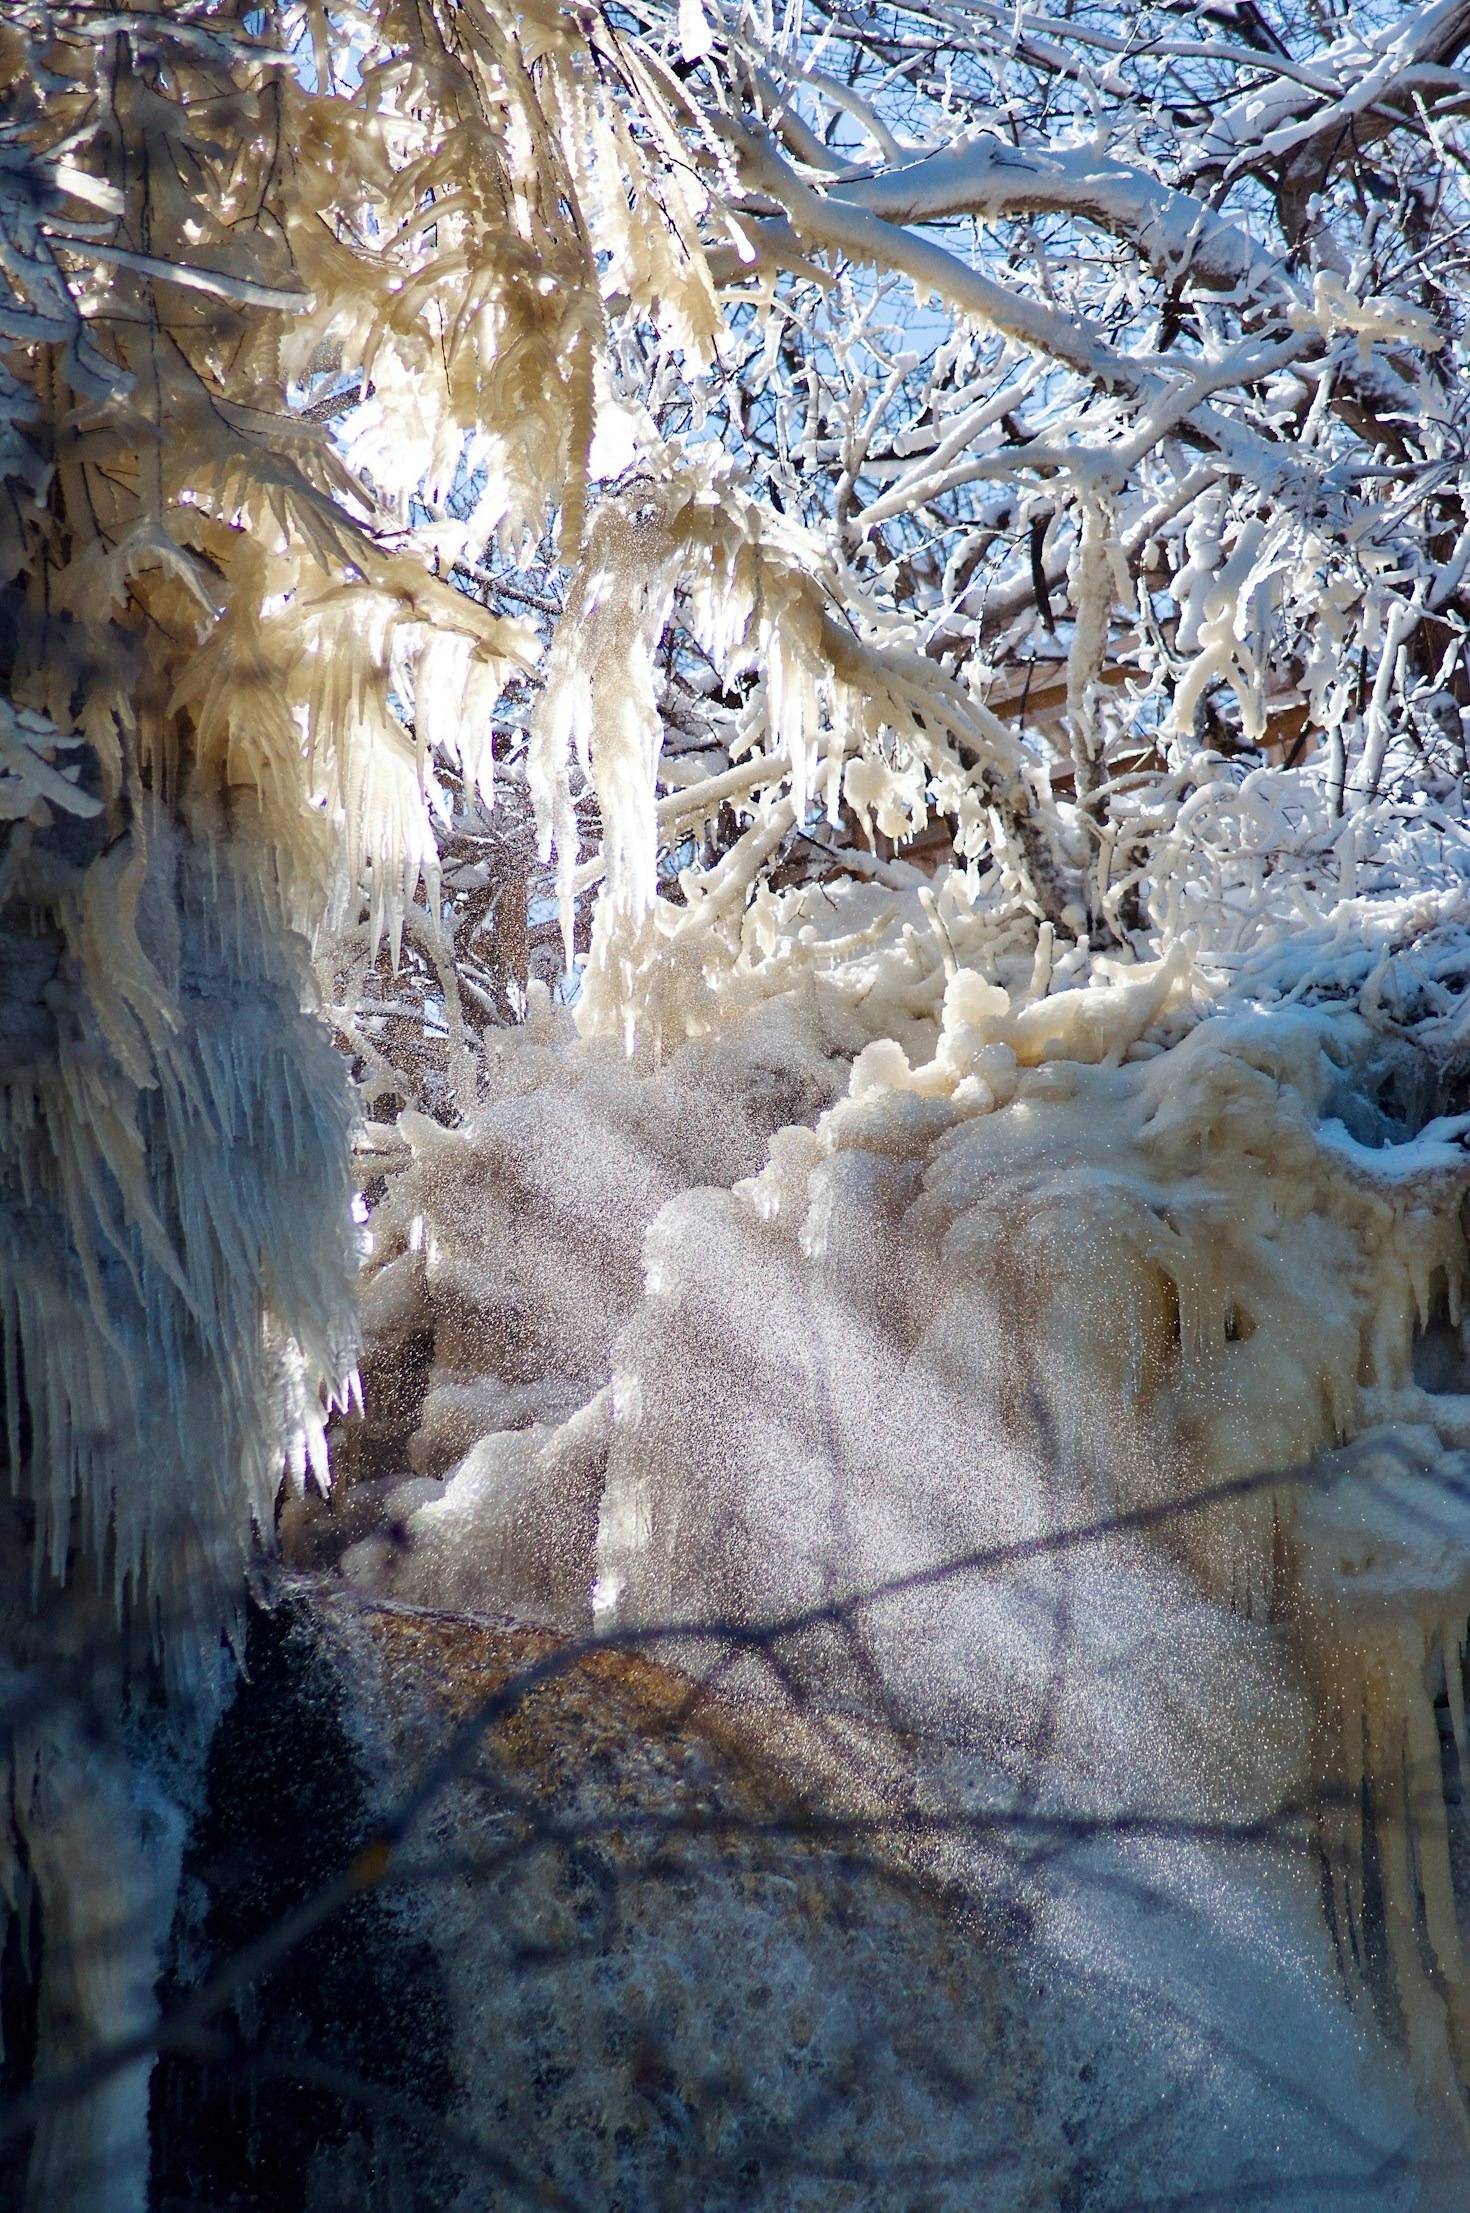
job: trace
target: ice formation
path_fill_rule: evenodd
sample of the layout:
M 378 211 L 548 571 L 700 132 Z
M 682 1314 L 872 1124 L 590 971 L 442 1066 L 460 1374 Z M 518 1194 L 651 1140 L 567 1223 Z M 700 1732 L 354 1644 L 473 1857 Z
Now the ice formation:
M 349 1105 L 337 1062 L 308 1009 L 304 948 L 283 936 L 249 860 L 200 850 L 156 811 L 58 902 L 56 935 L 37 949 L 73 980 L 56 998 L 50 1036 L 9 1039 L 0 1220 L 6 1260 L 0 1287 L 10 1459 L 37 1520 L 36 1576 L 63 1582 L 70 1553 L 80 1553 L 140 1642 L 166 1661 L 184 1698 L 203 1696 L 222 1622 L 233 1616 L 256 1529 L 269 1526 L 282 1455 L 325 1469 L 323 1396 L 346 1389 L 355 1345 L 345 1297 L 354 1264 L 342 1153 Z M 298 1224 L 325 1197 L 337 1234 L 303 1244 Z M 223 1464 L 213 1448 L 222 1434 L 250 1439 L 248 1465 Z
M 786 905 L 763 999 L 753 952 L 712 1024 L 708 987 L 688 1003 L 696 1036 L 653 1067 L 543 1008 L 530 1035 L 504 1040 L 499 1093 L 464 1130 L 409 1129 L 413 1157 L 376 1215 L 366 1294 L 370 1343 L 432 1337 L 427 1387 L 398 1470 L 380 1466 L 394 1526 L 348 1552 L 349 1575 L 407 1598 L 617 1632 L 689 1623 L 680 1663 L 761 1705 L 796 1696 L 877 1759 L 936 1821 L 936 1865 L 1031 1913 L 1040 1957 L 1135 2026 L 1165 2080 L 1199 2082 L 1185 2051 L 1209 2047 L 1217 2127 L 1243 2130 L 1272 2174 L 1295 2175 L 1325 2113 L 1367 2159 L 1414 2146 L 1404 2204 L 1439 2204 L 1432 2161 L 1461 2127 L 1467 1977 L 1460 1947 L 1470 1400 L 1459 1330 L 1470 1170 L 1461 1036 L 1421 977 L 1465 967 L 1455 892 L 1359 900 L 1242 973 L 1228 915 L 1155 961 L 999 950 L 953 880 L 935 893 L 903 874 Z M 1269 2069 L 1283 2103 L 1252 2137 L 1250 2066 Z M 1036 1871 L 1030 1824 L 1057 1829 Z
M 211 854 L 152 808 L 81 875 L 75 853 L 37 842 L 23 885 L 48 926 L 7 933 L 4 1123 L 0 1133 L 0 1324 L 11 1490 L 0 1526 L 0 1614 L 6 1658 L 0 1896 L 27 1928 L 37 1899 L 45 1933 L 35 2060 L 42 2077 L 66 2073 L 80 2054 L 146 2035 L 157 2016 L 154 1990 L 174 1902 L 184 1815 L 159 1773 L 178 1767 L 180 1746 L 203 1743 L 228 1694 L 247 1566 L 270 1523 L 283 1464 L 326 1471 L 324 1420 L 334 1393 L 344 1400 L 355 1357 L 345 1145 L 349 1105 L 340 1065 L 312 1012 L 304 945 L 284 931 L 247 846 Z M 31 2154 L 29 2187 L 35 2204 L 65 2209 L 145 2202 L 148 2063 L 142 2061 L 44 2114 Z M 166 1684 L 170 1711 L 149 1702 L 147 1684 Z M 321 1218 L 328 1234 L 303 1239 L 302 1220 Z
M 391 1171 L 365 1287 L 373 1406 L 337 1454 L 348 1573 L 409 1596 L 628 1634 L 683 1621 L 682 1663 L 882 1744 L 950 1871 L 1026 1911 L 1053 1958 L 1233 2050 L 1264 2003 L 1271 2067 L 1341 2125 L 1370 2070 L 1359 2150 L 1408 2145 L 1407 2082 L 1433 2118 L 1458 2115 L 1466 2068 L 1462 1478 L 1466 931 L 1460 587 L 1470 538 L 1450 525 L 1460 363 L 1439 310 L 1376 288 L 1378 201 L 1332 168 L 1360 128 L 1408 163 L 1396 101 L 1446 96 L 1401 189 L 1415 287 L 1459 219 L 1440 138 L 1460 97 L 1465 0 L 1350 25 L 1269 89 L 1175 113 L 1106 29 L 1095 81 L 1018 16 L 895 130 L 802 50 L 690 4 L 628 25 L 573 9 L 385 5 L 334 11 L 27 10 L 0 30 L 6 360 L 0 371 L 5 690 L 0 709 L 7 1011 L 0 1124 L 0 1327 L 15 1530 L 2 1609 L 21 1702 L 93 1644 L 115 1759 L 89 1748 L 81 1692 L 53 1729 L 14 1730 L 3 1874 L 44 1894 L 43 2034 L 131 2035 L 145 2022 L 156 1910 L 141 1781 L 118 1747 L 130 1670 L 159 1662 L 179 1715 L 212 1711 L 220 1653 L 284 1458 L 323 1487 L 322 1416 L 350 1371 L 345 1080 L 309 1014 L 304 932 L 360 932 L 353 974 L 417 931 L 442 985 L 456 1129 L 413 1115 L 375 1138 Z M 574 1032 L 548 1005 L 471 1061 L 440 899 L 439 845 L 517 760 L 564 906 L 601 881 Z M 64 2182 L 42 2131 L 36 2191 L 141 2195 L 138 2077 L 124 2071 L 77 2122 L 92 2184 Z M 1043 214 L 1078 240 L 1065 286 L 1017 281 L 1012 236 L 960 255 L 924 224 Z M 1022 739 L 987 703 L 1041 626 L 1059 655 L 1067 748 Z M 1068 1851 L 1023 1874 L 945 1827 L 957 1798 L 987 1822 L 1071 1822 Z M 1258 2166 L 1287 2122 L 1218 2062 L 1219 2112 Z M 1049 53 L 1022 144 L 956 126 Z M 911 286 L 954 317 L 923 367 L 881 302 Z M 877 850 L 944 819 L 955 859 L 933 879 Z M 814 132 L 797 103 L 829 97 L 879 161 Z M 541 533 L 556 540 L 560 609 L 515 567 Z M 661 758 L 672 711 L 711 741 L 703 766 Z M 1002 532 L 969 496 L 986 479 L 1017 494 Z M 855 72 L 898 99 L 887 55 L 856 42 Z M 1332 144 L 1309 191 L 1274 159 Z M 283 1517 L 303 1544 L 324 1518 L 304 1496 Z M 1284 717 L 1323 758 L 1286 767 Z

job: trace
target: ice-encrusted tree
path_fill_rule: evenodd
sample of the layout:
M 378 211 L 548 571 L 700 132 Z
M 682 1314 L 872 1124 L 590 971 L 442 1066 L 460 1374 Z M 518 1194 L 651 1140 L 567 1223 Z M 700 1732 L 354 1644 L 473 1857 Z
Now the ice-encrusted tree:
M 1260 942 L 1263 919 L 1391 847 L 1405 818 L 1459 806 L 1463 523 L 1458 486 L 1459 12 L 1447 7 L 1222 30 L 1212 19 L 1074 11 L 1065 28 L 973 10 L 858 22 L 819 11 L 763 33 L 752 18 L 608 19 L 573 75 L 609 105 L 578 142 L 580 211 L 597 277 L 596 359 L 577 438 L 591 498 L 526 576 L 523 516 L 503 513 L 495 465 L 468 444 L 406 496 L 405 534 L 487 605 L 534 620 L 546 644 L 542 674 L 505 703 L 503 792 L 554 851 L 563 909 L 579 891 L 591 944 L 583 1024 L 660 1035 L 657 995 L 708 987 L 769 907 L 761 887 L 853 867 L 855 842 L 965 863 L 967 893 L 1020 948 L 1043 926 L 1073 961 L 1196 925 L 1227 959 Z M 447 889 L 481 895 L 463 937 L 483 928 L 490 823 L 469 793 Z M 473 963 L 443 1000 L 450 1062 L 504 1006 Z M 363 467 L 382 469 L 391 396 L 378 393 L 343 429 Z
M 84 1654 L 104 1714 L 158 1665 L 176 1714 L 209 1715 L 252 1548 L 267 1538 L 281 1473 L 321 1464 L 323 1416 L 352 1373 L 351 1086 L 388 1158 L 393 1102 L 470 1117 L 490 1045 L 563 968 L 527 942 L 527 878 L 581 962 L 577 1023 L 651 1064 L 807 979 L 868 1010 L 867 1082 L 940 1091 L 1026 1058 L 1025 1006 L 1172 956 L 1228 994 L 1387 993 L 1399 1020 L 1453 1029 L 1463 983 L 1469 530 L 1463 459 L 1470 6 L 1069 9 L 1063 19 L 1002 5 L 752 8 L 373 1 L 262 6 L 18 0 L 0 30 L 0 816 L 5 821 L 0 1293 L 11 1524 L 4 1562 L 15 1864 L 39 1887 L 55 2028 L 40 2069 L 146 2022 L 169 1817 L 64 1679 Z M 31 2166 L 37 2205 L 143 2188 L 138 2069 L 43 2118 Z

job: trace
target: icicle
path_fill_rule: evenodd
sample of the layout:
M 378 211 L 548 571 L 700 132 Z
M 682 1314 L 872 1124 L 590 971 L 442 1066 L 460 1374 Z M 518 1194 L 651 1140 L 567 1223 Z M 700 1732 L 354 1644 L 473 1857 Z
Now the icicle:
M 1324 1810 L 1324 1849 L 1333 1872 L 1340 1952 L 1347 1963 L 1349 1930 L 1361 1930 L 1366 1912 L 1366 1849 L 1355 1809 L 1365 1799 L 1373 1827 L 1393 1998 L 1402 2009 L 1415 2074 L 1458 2112 L 1457 2083 L 1470 2084 L 1470 1967 L 1463 1952 L 1451 1867 L 1440 1741 L 1434 1713 L 1435 1678 L 1443 1665 L 1458 1762 L 1463 1763 L 1464 1699 L 1459 1673 L 1464 1623 L 1470 1610 L 1470 1516 L 1459 1466 L 1441 1468 L 1433 1432 L 1399 1431 L 1342 1455 L 1341 1472 L 1301 1504 L 1295 1531 L 1304 1608 L 1301 1627 L 1304 1655 L 1319 1688 L 1318 1796 Z

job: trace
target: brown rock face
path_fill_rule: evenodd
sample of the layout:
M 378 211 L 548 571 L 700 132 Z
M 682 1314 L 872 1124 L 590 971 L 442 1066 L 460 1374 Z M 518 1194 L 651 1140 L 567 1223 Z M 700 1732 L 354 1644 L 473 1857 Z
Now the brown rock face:
M 220 1731 L 187 1865 L 166 2022 L 208 1978 L 266 1940 L 201 2033 L 174 2039 L 155 2075 L 153 2204 L 162 2213 L 496 2213 L 525 2205 L 623 2213 L 1128 2213 L 1186 2203 L 1202 2167 L 1316 2213 L 1378 2152 L 1208 2027 L 1129 1976 L 1129 1945 L 1069 1958 L 1056 1931 L 1091 1898 L 1128 1897 L 1134 1945 L 1168 1922 L 1127 1842 L 1068 1830 L 1023 1808 L 964 1821 L 961 1791 L 941 1804 L 908 1743 L 789 1704 L 733 1701 L 629 1648 L 592 1650 L 505 1622 L 369 1600 L 324 1579 L 295 1576 L 253 1618 L 247 1681 Z M 1377 2202 L 1402 2209 L 1445 2205 L 1406 2145 Z M 1268 2151 L 1239 2143 L 1238 2061 L 1250 2072 Z
M 604 1651 L 555 1673 L 498 1721 L 431 1802 L 400 1858 L 430 1938 L 457 2033 L 451 2122 L 464 2132 L 464 2207 L 515 2202 L 514 2179 L 475 2168 L 471 2140 L 513 2161 L 533 2202 L 588 2207 L 921 2207 L 1041 2206 L 1034 2177 L 1067 2165 L 1064 2144 L 1041 2145 L 1029 2085 L 1039 2064 L 1020 1999 L 960 1904 L 927 1890 L 885 1836 L 879 1795 L 847 1765 L 854 1747 L 793 1730 L 785 1761 L 763 1739 L 761 1723 L 638 1654 Z M 400 1791 L 422 1777 L 469 1718 L 529 1667 L 558 1664 L 555 1639 L 466 1620 L 331 1605 L 323 1618 L 353 1656 L 364 1755 Z
M 603 1653 L 567 1664 L 557 1639 L 504 1625 L 370 1605 L 299 1582 L 253 1625 L 249 1681 L 217 1741 L 188 1876 L 193 1918 L 176 1947 L 196 1978 L 357 1862 L 360 1891 L 236 2000 L 208 2052 L 163 2061 L 154 2094 L 154 2202 L 296 2213 L 550 2205 L 632 2213 L 632 2208 L 1012 2208 L 1128 2202 L 1125 2196 L 1065 2196 L 1067 2175 L 1086 2171 L 1034 2094 L 1041 2067 L 1021 1984 L 965 1908 L 905 1864 L 872 1777 L 854 1771 L 858 1746 L 794 1728 L 782 1759 L 756 1720 L 637 1654 Z M 381 1823 L 421 1791 L 423 1808 L 390 1858 L 371 1845 Z M 477 1711 L 498 1700 L 504 1711 L 476 1742 L 463 1733 Z M 537 1667 L 553 1671 L 524 1697 L 513 1686 Z

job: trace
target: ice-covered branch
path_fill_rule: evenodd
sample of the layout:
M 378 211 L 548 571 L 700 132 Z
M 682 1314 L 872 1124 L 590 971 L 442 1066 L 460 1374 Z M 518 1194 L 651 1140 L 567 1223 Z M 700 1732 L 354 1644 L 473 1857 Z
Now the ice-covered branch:
M 800 237 L 906 275 L 920 293 L 934 293 L 965 315 L 1072 368 L 1105 390 L 1149 390 L 1155 381 L 1084 322 L 1002 286 L 939 245 L 844 198 L 820 193 L 797 177 L 763 132 L 745 127 L 736 138 L 744 180 L 752 189 L 766 192 L 784 207 Z
M 987 131 L 877 175 L 836 184 L 830 196 L 855 203 L 892 224 L 932 223 L 963 213 L 991 221 L 1040 212 L 1062 213 L 1086 219 L 1132 245 L 1155 275 L 1167 282 L 1192 281 L 1210 288 L 1232 290 L 1243 307 L 1256 297 L 1264 302 L 1291 292 L 1276 258 L 1237 224 L 1217 214 L 1204 199 L 1163 184 L 1140 168 L 1106 158 L 1094 146 L 1014 146 Z

